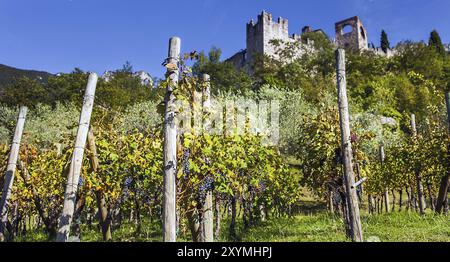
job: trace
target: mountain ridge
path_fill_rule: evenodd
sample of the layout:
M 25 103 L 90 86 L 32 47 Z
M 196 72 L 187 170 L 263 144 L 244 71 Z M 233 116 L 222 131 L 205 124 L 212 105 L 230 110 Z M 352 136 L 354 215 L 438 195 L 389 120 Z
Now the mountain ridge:
M 0 64 L 0 88 L 1 88 L 11 83 L 18 78 L 27 77 L 31 79 L 34 79 L 40 82 L 46 82 L 49 77 L 53 75 L 52 74 L 44 71 L 33 70 L 21 69 L 2 64 Z

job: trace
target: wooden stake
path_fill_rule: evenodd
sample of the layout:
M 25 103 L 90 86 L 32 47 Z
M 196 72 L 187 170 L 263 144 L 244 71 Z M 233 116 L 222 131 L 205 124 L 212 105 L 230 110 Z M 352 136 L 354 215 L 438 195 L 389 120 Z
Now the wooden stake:
M 388 188 L 386 188 L 384 194 L 384 204 L 386 213 L 390 213 L 389 212 L 390 209 Z M 380 161 L 382 166 L 383 168 L 384 166 L 385 158 L 384 146 L 380 146 Z M 384 168 L 382 170 L 382 172 L 384 172 Z
M 2 197 L 0 203 L 0 214 L 1 218 L 0 225 L 0 241 L 4 241 L 4 235 L 6 227 L 8 220 L 8 202 L 10 198 L 13 185 L 17 162 L 20 151 L 20 145 L 24 127 L 27 111 L 27 107 L 23 106 L 19 109 L 19 113 L 16 125 L 13 139 L 11 145 L 4 182 L 4 185 L 2 193 Z
M 111 221 L 106 203 L 105 197 L 103 192 L 99 190 L 95 190 L 94 195 L 95 193 L 99 216 L 99 222 L 102 229 L 102 235 L 104 241 L 109 241 L 112 239 L 111 228 Z M 92 127 L 89 130 L 87 139 L 88 143 L 89 154 L 89 158 L 91 166 L 91 172 L 96 175 L 99 168 L 99 161 L 95 142 L 95 138 Z
M 163 242 L 176 242 L 176 181 L 177 159 L 177 127 L 175 121 L 175 112 L 174 108 L 175 104 L 175 96 L 172 94 L 178 83 L 179 73 L 178 65 L 179 65 L 181 42 L 180 38 L 176 37 L 172 37 L 169 42 L 169 51 L 168 58 L 166 62 L 167 72 L 166 76 L 168 77 L 169 83 L 166 89 L 165 102 L 164 129 L 164 179 L 163 212 Z
M 445 96 L 447 111 L 447 116 L 449 128 L 449 132 L 450 130 L 450 91 L 448 91 Z
M 419 169 L 418 163 L 415 163 L 416 167 L 415 168 L 416 184 L 417 188 L 417 194 L 418 198 L 419 210 L 420 214 L 424 214 L 425 213 L 424 208 L 425 210 L 425 201 L 423 192 L 423 188 L 420 167 Z M 417 136 L 416 119 L 414 114 L 412 114 L 411 117 L 411 127 L 413 138 L 413 143 L 417 143 L 417 139 L 416 141 Z
M 203 240 L 206 242 L 213 242 L 214 237 L 213 222 L 213 193 L 211 190 L 207 192 L 205 202 L 203 209 L 203 227 L 204 235 Z M 202 100 L 203 102 L 202 106 L 203 110 L 203 117 L 209 119 L 208 115 L 211 109 L 210 92 L 210 76 L 207 74 L 203 74 L 202 79 L 203 85 L 202 94 L 203 98 Z M 203 121 L 204 132 L 210 129 L 210 125 L 209 121 Z
M 352 162 L 352 152 L 350 134 L 349 112 L 346 88 L 345 53 L 343 49 L 336 50 L 337 74 L 337 78 L 338 98 L 342 147 L 344 167 L 344 179 L 347 196 L 347 201 L 349 228 L 349 237 L 356 242 L 363 242 L 363 235 L 360 218 L 360 214 L 356 190 L 350 187 L 355 183 L 355 179 Z
M 442 209 L 446 200 L 447 200 L 447 196 L 450 185 L 450 144 L 446 146 L 448 147 L 448 153 L 449 159 L 447 162 L 447 174 L 441 179 L 439 191 L 438 196 L 436 203 L 435 212 L 439 214 L 440 213 L 442 212 Z M 447 110 L 447 114 L 449 129 L 450 131 L 450 91 L 447 91 L 445 97 Z
M 94 101 L 96 86 L 98 78 L 97 74 L 91 73 L 89 77 L 84 97 L 83 105 L 80 116 L 76 139 L 67 180 L 65 192 L 64 204 L 63 211 L 59 219 L 58 231 L 56 241 L 59 242 L 67 242 L 69 238 L 70 230 L 74 212 L 78 187 L 82 166 L 84 151 L 89 128 Z
M 416 137 L 417 135 L 416 120 L 415 114 L 411 114 L 411 118 L 410 122 L 412 134 L 413 137 Z

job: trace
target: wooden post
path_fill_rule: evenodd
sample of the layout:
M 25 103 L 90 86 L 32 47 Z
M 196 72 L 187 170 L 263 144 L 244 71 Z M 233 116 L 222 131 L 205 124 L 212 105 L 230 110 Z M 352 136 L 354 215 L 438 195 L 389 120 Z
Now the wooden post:
M 416 120 L 415 114 L 411 114 L 411 118 L 410 122 L 412 134 L 413 137 L 416 137 L 417 135 Z
M 112 239 L 111 228 L 111 220 L 108 213 L 108 209 L 106 203 L 105 197 L 102 191 L 95 190 L 94 195 L 95 193 L 99 216 L 99 221 L 102 231 L 103 241 L 109 241 Z M 89 130 L 87 139 L 88 143 L 89 154 L 89 158 L 91 166 L 91 170 L 96 176 L 99 166 L 99 161 L 95 142 L 95 138 L 92 127 Z
M 213 222 L 213 194 L 212 190 L 209 190 L 206 195 L 205 203 L 203 207 L 203 227 L 204 235 L 203 240 L 206 242 L 213 242 L 214 237 Z M 202 100 L 203 116 L 201 117 L 208 119 L 207 115 L 211 111 L 210 90 L 210 76 L 207 74 L 203 74 L 202 79 L 203 88 L 202 89 L 202 94 L 203 98 Z M 209 121 L 203 121 L 203 131 L 205 132 L 210 129 L 210 125 Z
M 93 108 L 95 93 L 98 77 L 96 73 L 90 73 L 84 97 L 83 105 L 80 116 L 76 139 L 71 161 L 70 170 L 68 174 L 65 192 L 63 211 L 59 219 L 58 231 L 56 241 L 59 242 L 67 242 L 69 238 L 71 222 L 72 222 L 75 206 L 78 187 L 82 166 L 84 151 L 90 123 L 91 115 Z
M 417 194 L 420 214 L 424 214 L 425 205 L 425 201 L 423 191 L 423 187 L 421 177 L 421 173 L 420 168 L 418 165 L 418 163 L 414 163 L 415 167 L 416 184 L 417 188 Z M 417 139 L 416 141 L 417 136 L 416 119 L 414 114 L 412 114 L 411 117 L 411 127 L 413 139 L 413 143 L 417 143 Z
M 363 241 L 363 235 L 360 218 L 360 214 L 356 189 L 351 187 L 355 182 L 352 161 L 352 152 L 350 134 L 349 112 L 346 88 L 345 53 L 344 49 L 336 49 L 337 75 L 338 98 L 340 122 L 341 136 L 342 152 L 344 165 L 344 179 L 347 196 L 346 198 L 349 217 L 349 223 L 348 227 L 350 230 L 350 236 L 352 241 L 361 242 Z
M 178 83 L 179 77 L 179 71 L 178 66 L 180 57 L 181 41 L 179 37 L 172 37 L 169 42 L 169 49 L 168 58 L 166 62 L 167 71 L 166 76 L 169 80 L 169 83 L 166 89 L 165 102 L 164 129 L 164 169 L 163 222 L 163 242 L 176 242 L 176 180 L 177 158 L 177 127 L 175 121 L 175 112 L 174 108 L 175 104 L 175 96 L 172 94 Z
M 375 209 L 376 204 L 375 206 L 375 201 L 373 195 L 369 194 L 368 197 L 368 208 L 369 214 L 373 214 L 374 213 L 376 208 Z
M 216 225 L 214 233 L 214 239 L 218 240 L 220 236 L 221 224 L 221 213 L 220 215 L 221 208 L 220 210 L 221 205 L 221 201 L 219 197 L 219 196 L 216 195 L 215 198 L 215 214 L 216 212 L 215 221 L 216 222 L 215 225 Z
M 395 190 L 393 190 L 391 191 L 392 195 L 392 207 L 391 212 L 394 212 L 395 211 L 396 199 Z
M 362 183 L 359 186 L 359 191 L 357 191 L 358 200 L 360 204 L 362 204 L 364 200 L 363 197 L 363 192 L 364 187 Z M 358 181 L 362 180 L 361 172 L 360 168 L 360 164 L 357 162 L 355 163 L 357 179 Z
M 447 174 L 441 179 L 439 191 L 438 196 L 436 203 L 435 212 L 439 214 L 440 213 L 442 212 L 442 209 L 447 199 L 448 192 L 450 185 L 450 143 L 448 146 L 447 144 L 449 160 L 447 162 Z M 450 91 L 447 91 L 445 97 L 447 109 L 447 114 L 449 129 L 450 131 Z
M 386 213 L 389 213 L 390 208 L 389 203 L 389 197 L 388 188 L 386 188 L 384 194 L 384 204 Z M 382 168 L 382 172 L 386 171 L 384 169 L 385 156 L 384 147 L 384 146 L 380 146 L 380 160 Z
M 450 130 L 450 91 L 447 91 L 445 96 L 447 111 L 447 116 L 449 128 L 449 132 Z
M 24 127 L 27 111 L 27 107 L 23 106 L 19 109 L 19 114 L 17 120 L 13 139 L 11 145 L 4 182 L 1 201 L 0 202 L 0 214 L 1 218 L 0 225 L 0 241 L 4 241 L 4 235 L 6 227 L 8 220 L 8 202 L 11 195 L 14 179 L 15 172 L 20 151 L 20 145 Z

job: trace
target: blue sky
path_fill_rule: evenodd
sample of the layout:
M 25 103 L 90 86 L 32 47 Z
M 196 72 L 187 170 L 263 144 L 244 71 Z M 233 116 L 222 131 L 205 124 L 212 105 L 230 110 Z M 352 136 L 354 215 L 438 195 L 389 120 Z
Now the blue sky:
M 450 1 L 446 0 L 317 0 L 313 1 L 283 0 L 141 0 L 0 0 L 0 63 L 21 68 L 43 70 L 53 73 L 62 72 L 69 72 L 76 67 L 102 74 L 105 70 L 121 68 L 125 61 L 130 61 L 136 70 L 144 70 L 155 76 L 161 77 L 164 71 L 161 64 L 167 54 L 167 45 L 169 37 L 176 35 L 182 38 L 182 52 L 188 52 L 194 50 L 209 50 L 212 45 L 223 49 L 223 58 L 230 56 L 245 47 L 245 24 L 264 10 L 272 13 L 275 18 L 280 16 L 289 20 L 289 33 L 299 33 L 303 25 L 311 25 L 314 29 L 321 28 L 330 36 L 334 36 L 334 22 L 356 15 L 360 16 L 368 32 L 369 41 L 378 45 L 381 28 L 386 30 L 392 44 L 405 39 L 418 40 L 427 40 L 431 30 L 435 29 L 439 31 L 444 42 L 450 42 Z

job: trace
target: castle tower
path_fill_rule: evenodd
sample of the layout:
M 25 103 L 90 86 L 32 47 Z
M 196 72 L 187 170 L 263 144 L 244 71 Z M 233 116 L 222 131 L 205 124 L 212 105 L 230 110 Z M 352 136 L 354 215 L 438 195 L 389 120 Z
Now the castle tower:
M 359 18 L 356 16 L 339 22 L 335 23 L 336 39 L 337 45 L 342 48 L 356 50 L 368 50 L 368 43 L 367 32 Z
M 266 55 L 278 59 L 279 57 L 277 47 L 272 44 L 272 40 L 280 40 L 284 44 L 291 44 L 295 43 L 302 44 L 302 34 L 295 34 L 289 35 L 288 26 L 288 20 L 280 17 L 274 21 L 272 16 L 273 15 L 264 11 L 259 14 L 256 22 L 252 19 L 246 26 L 246 49 L 240 51 L 229 58 L 225 61 L 232 63 L 238 70 L 242 69 L 249 73 L 253 73 L 251 67 L 255 61 L 255 57 L 258 55 Z M 309 25 L 303 28 L 303 33 L 309 32 L 321 32 L 325 34 L 322 30 L 317 30 L 313 31 Z M 304 51 L 300 49 L 293 56 L 299 56 Z M 304 40 L 308 43 L 307 39 Z
M 263 11 L 258 17 L 256 25 L 253 20 L 247 24 L 246 39 L 247 61 L 253 61 L 254 54 L 265 54 L 272 55 L 276 52 L 273 46 L 270 42 L 271 40 L 276 39 L 286 40 L 290 38 L 288 30 L 288 20 L 280 17 L 277 21 L 273 21 L 272 14 Z

